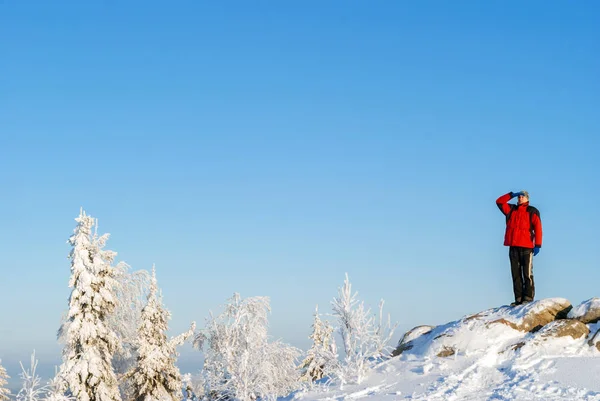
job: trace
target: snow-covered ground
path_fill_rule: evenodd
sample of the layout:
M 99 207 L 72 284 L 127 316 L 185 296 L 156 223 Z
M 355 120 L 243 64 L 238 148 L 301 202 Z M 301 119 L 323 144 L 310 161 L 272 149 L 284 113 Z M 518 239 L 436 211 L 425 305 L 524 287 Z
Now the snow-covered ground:
M 591 333 L 576 339 L 570 336 L 557 337 L 551 334 L 556 328 L 555 322 L 548 324 L 536 332 L 518 331 L 507 324 L 496 322 L 503 319 L 518 325 L 526 321 L 527 317 L 556 301 L 567 301 L 562 299 L 540 300 L 525 306 L 496 308 L 434 328 L 429 334 L 423 334 L 427 329 L 417 331 L 412 338 L 412 348 L 378 366 L 361 384 L 347 385 L 332 384 L 327 387 L 316 387 L 312 390 L 293 394 L 288 399 L 305 401 L 314 400 L 356 400 L 366 398 L 376 401 L 383 400 L 531 400 L 600 400 L 600 351 L 588 342 L 600 327 L 600 323 L 586 324 Z M 572 309 L 583 314 L 594 301 L 590 300 L 587 304 Z M 438 356 L 439 351 L 454 349 L 454 354 L 446 357 Z M 572 312 L 568 318 L 577 317 Z

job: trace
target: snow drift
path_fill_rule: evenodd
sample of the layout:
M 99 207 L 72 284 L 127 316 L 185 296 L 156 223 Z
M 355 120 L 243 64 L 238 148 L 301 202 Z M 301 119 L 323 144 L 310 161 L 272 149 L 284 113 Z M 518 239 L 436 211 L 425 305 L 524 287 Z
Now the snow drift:
M 550 298 L 515 307 L 504 306 L 483 311 L 440 326 L 419 326 L 407 332 L 394 352 L 394 357 L 381 364 L 359 385 L 341 387 L 338 382 L 319 386 L 308 392 L 294 394 L 290 398 L 306 400 L 319 399 L 358 399 L 367 397 L 377 400 L 546 400 L 600 400 L 600 344 L 596 335 L 600 328 L 600 303 L 598 298 L 591 299 L 574 308 L 565 298 Z

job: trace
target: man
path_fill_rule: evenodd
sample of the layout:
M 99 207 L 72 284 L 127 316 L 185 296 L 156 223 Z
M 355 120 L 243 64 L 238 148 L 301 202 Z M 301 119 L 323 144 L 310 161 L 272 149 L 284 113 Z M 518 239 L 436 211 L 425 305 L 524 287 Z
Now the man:
M 510 306 L 519 305 L 533 301 L 535 293 L 533 270 L 533 256 L 538 254 L 542 245 L 542 226 L 539 210 L 529 204 L 529 194 L 526 190 L 516 193 L 511 192 L 501 196 L 496 201 L 497 206 L 506 217 L 506 228 L 504 245 L 509 247 L 509 253 L 515 301 Z M 514 197 L 518 197 L 517 204 L 507 203 Z

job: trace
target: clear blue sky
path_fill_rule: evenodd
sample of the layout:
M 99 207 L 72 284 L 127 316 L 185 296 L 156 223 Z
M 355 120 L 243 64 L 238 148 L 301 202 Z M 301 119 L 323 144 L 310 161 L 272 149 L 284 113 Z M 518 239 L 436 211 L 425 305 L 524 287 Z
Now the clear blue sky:
M 326 313 L 347 271 L 360 298 L 374 308 L 381 297 L 401 332 L 417 324 L 439 324 L 513 300 L 507 250 L 503 245 L 504 219 L 493 202 L 501 194 L 526 188 L 542 216 L 546 240 L 534 268 L 538 298 L 564 297 L 576 303 L 600 294 L 599 200 L 600 144 L 600 5 L 596 2 L 369 1 L 235 2 L 87 2 L 1 1 L 0 6 L 0 300 L 0 357 L 12 376 L 18 376 L 17 364 L 36 349 L 44 370 L 59 362 L 60 347 L 55 336 L 69 296 L 68 240 L 80 207 L 99 220 L 101 233 L 112 233 L 108 246 L 135 270 L 156 267 L 166 306 L 172 311 L 172 334 L 183 331 L 193 319 L 201 326 L 208 314 L 234 293 L 272 297 L 271 335 L 306 350 L 315 303 Z M 181 363 L 183 372 L 197 372 L 199 354 L 184 347 Z

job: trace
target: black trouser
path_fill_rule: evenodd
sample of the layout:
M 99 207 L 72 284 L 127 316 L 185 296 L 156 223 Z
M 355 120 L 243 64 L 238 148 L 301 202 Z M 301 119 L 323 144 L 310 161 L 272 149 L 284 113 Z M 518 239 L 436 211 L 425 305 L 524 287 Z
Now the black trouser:
M 535 291 L 533 271 L 533 249 L 520 247 L 511 247 L 509 249 L 509 255 L 513 284 L 513 289 L 516 302 L 522 302 L 531 301 L 534 299 Z

